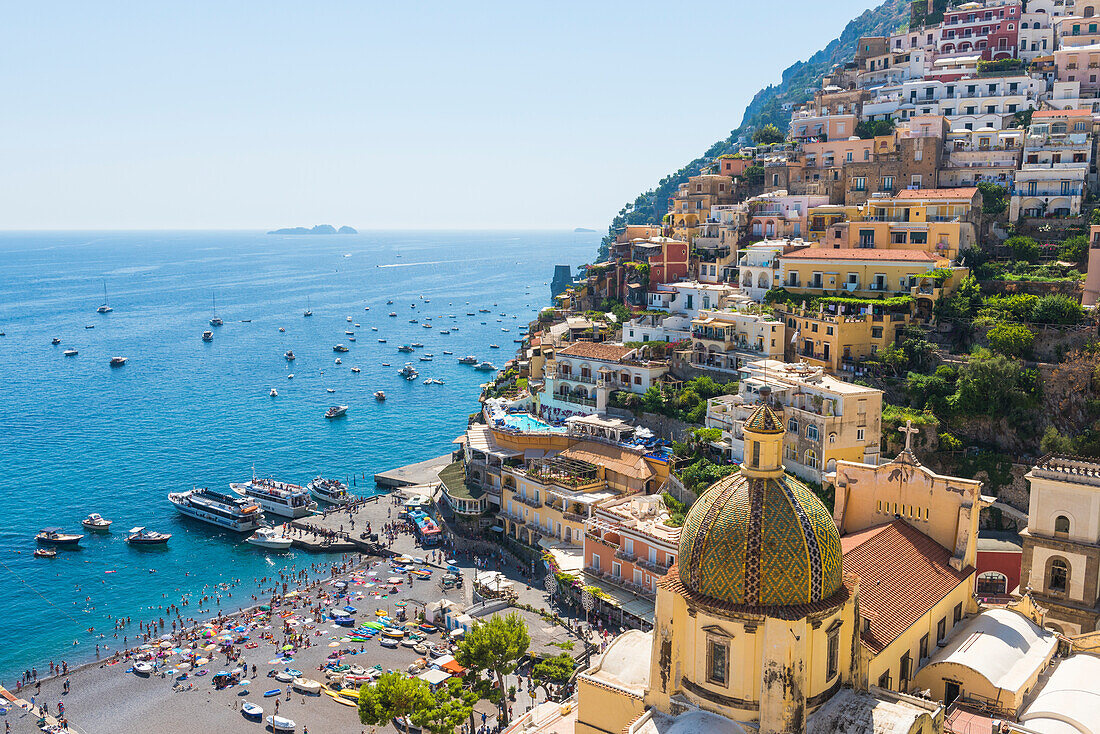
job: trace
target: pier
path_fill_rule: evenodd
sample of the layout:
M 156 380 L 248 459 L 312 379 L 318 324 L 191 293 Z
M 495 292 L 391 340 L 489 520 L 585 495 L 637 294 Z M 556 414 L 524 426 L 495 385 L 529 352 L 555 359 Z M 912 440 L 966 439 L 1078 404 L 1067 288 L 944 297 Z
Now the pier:
M 438 483 L 438 472 L 452 463 L 454 459 L 451 454 L 442 456 L 375 474 L 374 479 L 378 486 L 388 488 L 397 488 L 415 485 Z

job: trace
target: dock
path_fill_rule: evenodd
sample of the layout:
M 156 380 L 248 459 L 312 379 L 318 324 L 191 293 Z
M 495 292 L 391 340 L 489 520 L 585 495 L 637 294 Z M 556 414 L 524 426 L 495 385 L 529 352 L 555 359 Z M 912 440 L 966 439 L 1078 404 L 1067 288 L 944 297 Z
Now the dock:
M 453 462 L 451 453 L 442 456 L 379 473 L 374 475 L 375 483 L 381 487 L 392 488 L 438 483 L 438 472 Z

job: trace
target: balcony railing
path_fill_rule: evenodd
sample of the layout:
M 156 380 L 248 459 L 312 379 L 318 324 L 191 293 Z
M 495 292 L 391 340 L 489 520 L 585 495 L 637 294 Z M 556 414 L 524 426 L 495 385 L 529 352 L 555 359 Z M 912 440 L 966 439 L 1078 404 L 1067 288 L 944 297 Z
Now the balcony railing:
M 596 400 L 585 397 L 577 396 L 569 394 L 557 394 L 556 398 L 564 402 L 592 407 L 596 407 Z
M 537 509 L 542 507 L 543 503 L 531 497 L 520 495 L 513 495 L 514 500 L 533 508 Z

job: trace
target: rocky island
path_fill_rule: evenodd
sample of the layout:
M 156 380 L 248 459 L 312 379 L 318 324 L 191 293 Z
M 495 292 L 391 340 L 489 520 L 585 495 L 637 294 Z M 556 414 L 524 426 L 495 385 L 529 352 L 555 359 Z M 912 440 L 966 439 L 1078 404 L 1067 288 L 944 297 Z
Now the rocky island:
M 311 228 L 301 227 L 294 227 L 277 229 L 269 232 L 267 234 L 286 235 L 318 235 L 341 234 L 358 234 L 357 230 L 349 226 L 341 226 L 339 229 L 327 224 L 316 225 Z

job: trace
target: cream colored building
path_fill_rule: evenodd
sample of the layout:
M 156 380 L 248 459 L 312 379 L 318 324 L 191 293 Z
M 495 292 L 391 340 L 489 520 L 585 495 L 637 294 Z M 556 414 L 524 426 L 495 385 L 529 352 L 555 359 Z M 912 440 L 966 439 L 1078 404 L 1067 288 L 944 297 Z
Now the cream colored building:
M 740 310 L 703 310 L 691 323 L 691 341 L 690 364 L 696 368 L 721 372 L 736 373 L 744 363 L 762 358 L 782 359 L 786 340 L 784 323 L 759 307 Z

